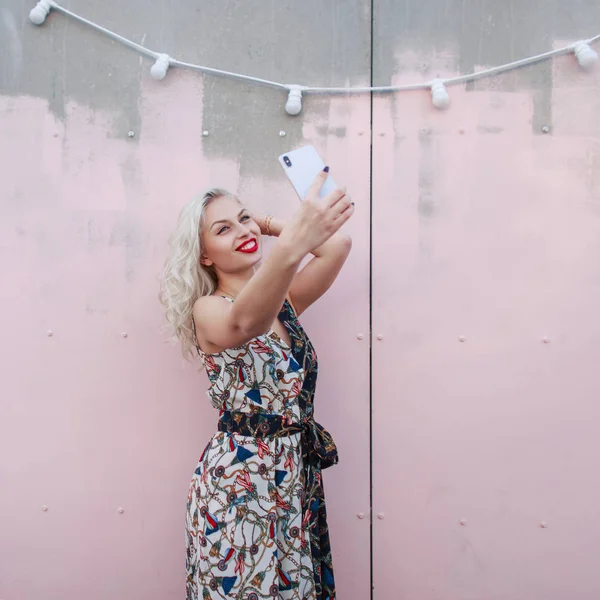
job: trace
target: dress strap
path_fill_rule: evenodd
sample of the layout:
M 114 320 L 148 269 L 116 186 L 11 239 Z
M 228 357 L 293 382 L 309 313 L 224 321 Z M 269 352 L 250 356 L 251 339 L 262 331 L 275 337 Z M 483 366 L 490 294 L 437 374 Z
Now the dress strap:
M 290 305 L 295 316 L 297 317 L 298 315 L 295 307 L 291 299 L 291 296 L 288 294 L 286 297 L 286 299 Z
M 202 351 L 199 346 L 197 340 L 196 330 L 195 323 L 193 315 L 192 316 L 192 323 L 193 339 L 195 347 L 197 351 L 198 355 L 202 355 Z

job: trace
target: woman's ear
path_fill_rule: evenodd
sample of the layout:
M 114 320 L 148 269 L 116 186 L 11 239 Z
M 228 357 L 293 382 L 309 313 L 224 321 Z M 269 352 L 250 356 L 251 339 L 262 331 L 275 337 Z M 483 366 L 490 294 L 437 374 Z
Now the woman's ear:
M 204 256 L 201 256 L 200 260 L 200 264 L 201 264 L 204 266 L 209 267 L 213 265 L 213 262 L 209 259 Z

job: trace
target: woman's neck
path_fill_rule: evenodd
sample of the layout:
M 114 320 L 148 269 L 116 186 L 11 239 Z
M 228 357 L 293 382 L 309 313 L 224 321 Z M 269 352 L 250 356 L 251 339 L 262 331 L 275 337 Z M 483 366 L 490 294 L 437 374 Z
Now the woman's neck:
M 254 274 L 254 270 L 251 272 L 237 275 L 221 276 L 218 275 L 218 286 L 214 293 L 215 294 L 223 294 L 234 300 Z

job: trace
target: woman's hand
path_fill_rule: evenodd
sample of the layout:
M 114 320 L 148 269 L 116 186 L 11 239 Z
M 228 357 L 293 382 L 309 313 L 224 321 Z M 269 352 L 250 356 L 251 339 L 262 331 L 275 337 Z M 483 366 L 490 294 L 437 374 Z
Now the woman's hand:
M 259 225 L 261 233 L 264 236 L 269 235 L 266 227 L 266 220 L 267 216 L 260 213 L 256 213 L 250 210 L 252 219 Z
M 301 256 L 308 254 L 331 238 L 354 213 L 354 204 L 346 194 L 344 189 L 337 189 L 320 199 L 320 191 L 327 177 L 327 171 L 322 171 L 315 179 L 305 199 L 292 219 L 285 227 L 280 237 L 291 248 L 298 251 Z

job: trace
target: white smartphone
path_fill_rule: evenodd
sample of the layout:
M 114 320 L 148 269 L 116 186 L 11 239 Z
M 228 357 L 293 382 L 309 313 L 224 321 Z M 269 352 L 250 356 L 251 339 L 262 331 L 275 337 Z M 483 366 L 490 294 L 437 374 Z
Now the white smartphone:
M 279 157 L 279 161 L 296 192 L 301 200 L 304 200 L 315 178 L 318 174 L 326 166 L 314 146 L 308 145 L 283 154 Z M 329 174 L 320 192 L 321 198 L 335 190 L 338 186 Z

